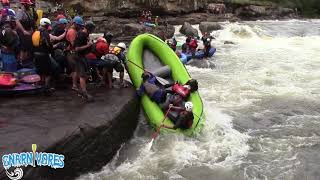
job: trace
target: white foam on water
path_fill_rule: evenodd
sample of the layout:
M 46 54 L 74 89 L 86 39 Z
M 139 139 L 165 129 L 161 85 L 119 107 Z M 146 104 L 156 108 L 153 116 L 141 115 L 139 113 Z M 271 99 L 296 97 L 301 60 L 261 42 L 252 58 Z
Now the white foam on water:
M 125 152 L 119 151 L 120 155 L 115 157 L 113 161 L 107 165 L 99 172 L 82 176 L 78 179 L 183 179 L 184 175 L 181 170 L 191 167 L 200 167 L 205 166 L 211 168 L 235 169 L 236 173 L 245 179 L 292 179 L 304 167 L 296 148 L 312 148 L 319 143 L 319 136 L 316 132 L 316 127 L 320 121 L 319 116 L 314 114 L 304 114 L 317 108 L 307 106 L 301 110 L 302 114 L 285 115 L 279 114 L 274 121 L 282 122 L 273 124 L 264 118 L 277 110 L 266 106 L 262 103 L 267 99 L 279 97 L 290 100 L 302 99 L 316 102 L 320 97 L 320 35 L 297 36 L 294 27 L 294 23 L 320 23 L 319 20 L 306 21 L 292 20 L 287 22 L 266 21 L 242 23 L 221 23 L 225 28 L 212 33 L 216 39 L 212 43 L 219 49 L 213 58 L 217 65 L 217 69 L 204 69 L 186 66 L 191 76 L 199 81 L 200 86 L 199 90 L 205 105 L 206 122 L 202 133 L 195 137 L 191 138 L 176 134 L 162 134 L 154 141 L 150 152 L 146 150 L 146 145 L 150 141 L 152 131 L 140 136 L 136 131 L 135 137 L 129 144 L 134 147 Z M 269 27 L 276 32 L 278 23 L 287 25 L 290 30 L 289 37 L 279 35 L 271 36 Z M 247 128 L 251 122 L 249 117 L 253 117 L 264 122 L 261 129 Z M 181 27 L 176 27 L 176 39 L 184 43 L 185 39 L 177 30 Z M 241 124 L 234 128 L 234 123 L 243 120 L 249 124 Z M 235 44 L 224 44 L 225 41 L 231 41 Z M 253 113 L 251 109 L 259 109 Z M 280 108 L 278 113 L 282 113 Z M 142 130 L 138 128 L 138 133 Z

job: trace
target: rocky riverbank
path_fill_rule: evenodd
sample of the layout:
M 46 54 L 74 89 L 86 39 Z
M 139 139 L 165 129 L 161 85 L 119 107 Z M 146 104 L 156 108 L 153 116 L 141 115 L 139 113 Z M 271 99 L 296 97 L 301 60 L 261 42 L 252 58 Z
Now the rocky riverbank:
M 136 96 L 134 88 L 130 87 L 129 88 L 108 90 L 101 88 L 97 88 L 90 90 L 95 98 L 95 102 L 90 104 L 84 103 L 81 100 L 76 94 L 69 91 L 57 91 L 55 95 L 50 97 L 38 95 L 15 98 L 1 98 L 0 110 L 0 158 L 5 154 L 27 152 L 31 152 L 31 145 L 35 143 L 38 145 L 37 152 L 42 152 L 62 154 L 65 156 L 64 169 L 52 169 L 45 167 L 23 167 L 24 174 L 23 179 L 32 180 L 40 179 L 53 180 L 66 180 L 73 179 L 81 175 L 81 174 L 99 170 L 114 157 L 121 145 L 129 140 L 132 136 L 137 126 L 140 107 L 139 101 Z M 8 179 L 3 168 L 0 171 L 0 179 Z
M 58 6 L 50 1 L 38 1 L 37 6 L 52 15 L 55 10 L 62 9 L 67 11 L 70 16 L 77 14 L 81 14 L 87 19 L 91 19 L 98 25 L 97 32 L 104 32 L 108 31 L 114 33 L 116 41 L 130 41 L 134 37 L 139 34 L 146 32 L 154 34 L 163 38 L 168 38 L 172 37 L 174 33 L 174 29 L 173 25 L 181 25 L 185 22 L 192 24 L 199 24 L 202 22 L 235 21 L 265 19 L 277 19 L 300 18 L 300 10 L 293 5 L 283 7 L 278 4 L 266 1 L 250 1 L 208 0 L 148 0 L 139 0 L 135 1 L 125 0 L 121 1 L 113 0 L 88 0 L 84 1 L 76 0 L 60 1 Z M 159 26 L 155 28 L 145 26 L 139 23 L 141 13 L 144 9 L 152 11 L 154 17 L 159 16 Z

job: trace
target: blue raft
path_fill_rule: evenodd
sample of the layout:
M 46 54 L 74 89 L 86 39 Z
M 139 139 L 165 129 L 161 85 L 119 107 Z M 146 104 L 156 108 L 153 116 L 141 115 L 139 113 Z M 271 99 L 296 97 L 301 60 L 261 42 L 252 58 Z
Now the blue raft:
M 192 59 L 201 59 L 205 58 L 205 55 L 204 50 L 200 50 L 196 52 L 194 56 L 193 57 L 191 53 L 186 54 L 182 53 L 181 54 L 180 60 L 185 64 L 186 63 Z M 216 48 L 212 48 L 209 50 L 209 54 L 208 57 L 212 57 L 215 53 L 216 52 Z M 186 56 L 186 60 L 185 58 Z

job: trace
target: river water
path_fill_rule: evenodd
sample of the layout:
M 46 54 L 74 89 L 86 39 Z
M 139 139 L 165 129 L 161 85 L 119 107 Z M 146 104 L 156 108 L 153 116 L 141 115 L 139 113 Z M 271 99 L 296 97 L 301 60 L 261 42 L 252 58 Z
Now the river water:
M 79 179 L 131 180 L 150 179 L 189 180 L 232 180 L 251 179 L 264 180 L 268 179 L 291 180 L 320 180 L 320 20 L 291 20 L 289 21 L 265 21 L 234 23 L 222 22 L 224 29 L 212 33 L 216 39 L 212 42 L 219 50 L 210 61 L 214 61 L 217 68 L 209 69 L 187 66 L 192 77 L 198 79 L 200 86 L 200 90 L 205 106 L 206 119 L 204 131 L 196 137 L 192 138 L 174 134 L 163 134 L 156 140 L 150 152 L 146 149 L 146 145 L 150 139 L 152 132 L 143 116 L 132 140 L 123 146 L 116 157 L 99 172 L 83 175 Z M 183 41 L 182 37 L 177 33 L 178 41 Z M 234 44 L 224 44 L 229 41 Z

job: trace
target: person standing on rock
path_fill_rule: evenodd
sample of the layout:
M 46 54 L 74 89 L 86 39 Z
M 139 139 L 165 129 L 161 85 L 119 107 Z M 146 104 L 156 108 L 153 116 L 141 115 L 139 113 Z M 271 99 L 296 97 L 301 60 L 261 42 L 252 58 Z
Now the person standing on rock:
M 86 82 L 90 74 L 89 69 L 88 63 L 86 58 L 86 54 L 91 50 L 93 44 L 89 37 L 90 34 L 94 32 L 95 28 L 95 24 L 93 22 L 89 21 L 84 25 L 84 27 L 82 30 L 78 31 L 74 42 L 75 60 L 75 68 L 76 74 L 79 79 L 80 85 L 80 91 L 78 91 L 79 95 L 86 99 L 88 102 L 93 101 L 93 97 L 87 92 L 87 84 Z
M 77 33 L 79 32 L 83 29 L 84 23 L 83 19 L 79 16 L 77 16 L 73 19 L 71 27 L 67 30 L 66 38 L 68 46 L 66 49 L 66 51 L 68 62 L 69 65 L 71 70 L 72 84 L 72 90 L 77 91 L 79 90 L 77 86 L 77 77 L 75 65 L 76 66 L 75 60 L 76 62 L 75 45 L 75 39 L 76 41 Z
M 31 7 L 33 4 L 31 0 L 20 0 L 20 2 L 22 6 L 17 12 L 16 18 L 17 17 L 16 21 L 18 33 L 20 40 L 20 48 L 19 59 L 23 62 L 32 59 L 32 48 L 33 48 L 31 35 L 35 29 L 36 24 L 35 23 L 37 17 L 34 17 L 34 15 L 31 11 Z

